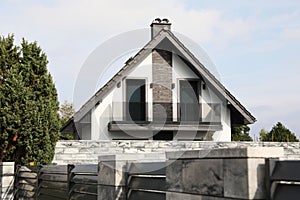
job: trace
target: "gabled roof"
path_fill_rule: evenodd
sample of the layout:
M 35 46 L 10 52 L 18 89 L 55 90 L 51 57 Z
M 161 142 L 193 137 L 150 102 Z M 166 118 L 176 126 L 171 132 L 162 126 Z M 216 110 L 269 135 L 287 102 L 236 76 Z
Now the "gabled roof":
M 112 89 L 117 86 L 117 84 L 151 53 L 153 49 L 165 39 L 167 38 L 177 49 L 184 58 L 190 63 L 191 63 L 198 72 L 200 74 L 221 94 L 225 97 L 230 105 L 243 116 L 245 124 L 253 124 L 256 120 L 246 108 L 227 90 L 216 77 L 205 68 L 201 63 L 180 41 L 171 31 L 162 29 L 155 37 L 151 40 L 133 57 L 128 60 L 123 68 L 92 96 L 74 115 L 74 121 L 76 122 L 86 115 L 94 106 L 99 104 L 108 92 Z

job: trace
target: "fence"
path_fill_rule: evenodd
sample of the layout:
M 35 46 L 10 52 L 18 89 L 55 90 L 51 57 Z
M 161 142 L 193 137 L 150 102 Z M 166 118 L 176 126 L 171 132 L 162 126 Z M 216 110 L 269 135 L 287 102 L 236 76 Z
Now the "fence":
M 25 166 L 18 166 L 16 171 L 15 186 L 15 199 L 44 200 L 51 200 L 55 199 L 62 200 L 71 200 L 75 199 L 78 200 L 82 199 L 89 200 L 97 200 L 97 187 L 98 165 L 50 165 L 48 166 L 31 167 Z
M 33 167 L 18 166 L 15 181 L 15 199 L 47 200 L 52 199 L 78 200 L 82 199 L 89 200 L 117 200 L 141 200 L 161 200 L 170 199 L 174 200 L 210 198 L 219 199 L 287 199 L 291 200 L 300 198 L 300 175 L 298 171 L 300 167 L 300 161 L 278 160 L 283 155 L 283 148 L 277 147 L 247 147 L 249 148 L 220 149 L 207 151 L 203 150 L 176 152 L 170 152 L 166 154 L 138 154 L 106 155 L 99 157 L 99 164 L 85 165 L 57 165 Z
M 155 162 L 153 163 L 134 163 L 130 164 L 129 173 L 128 171 L 127 188 L 128 186 L 127 199 L 130 200 L 154 200 L 152 199 L 159 200 L 166 200 L 166 162 Z
M 266 168 L 267 178 L 266 183 L 268 191 L 268 199 L 277 200 L 285 199 L 294 200 L 298 200 L 300 196 L 300 175 L 299 171 L 300 167 L 300 161 L 298 160 L 289 161 L 266 159 Z

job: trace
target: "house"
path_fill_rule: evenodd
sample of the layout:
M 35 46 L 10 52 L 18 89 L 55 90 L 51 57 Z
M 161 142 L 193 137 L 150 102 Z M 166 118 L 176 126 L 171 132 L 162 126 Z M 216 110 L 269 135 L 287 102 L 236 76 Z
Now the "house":
M 171 31 L 171 23 L 166 19 L 162 20 L 158 18 L 151 23 L 151 40 L 133 57 L 128 60 L 123 68 L 114 76 L 87 101 L 62 128 L 61 132 L 76 134 L 78 139 L 93 140 L 139 139 L 162 140 L 200 140 L 231 141 L 231 128 L 235 125 L 245 125 L 254 123 L 256 119 L 218 80 L 191 52 Z

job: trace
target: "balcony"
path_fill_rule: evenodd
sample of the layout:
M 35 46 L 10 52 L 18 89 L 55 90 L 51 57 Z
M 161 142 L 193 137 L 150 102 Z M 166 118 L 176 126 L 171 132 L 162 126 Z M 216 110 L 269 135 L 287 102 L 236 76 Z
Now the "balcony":
M 217 131 L 222 130 L 221 119 L 221 104 L 215 103 L 196 104 L 192 103 L 151 103 L 129 102 L 114 102 L 112 105 L 112 119 L 108 125 L 108 130 L 111 131 L 177 131 Z

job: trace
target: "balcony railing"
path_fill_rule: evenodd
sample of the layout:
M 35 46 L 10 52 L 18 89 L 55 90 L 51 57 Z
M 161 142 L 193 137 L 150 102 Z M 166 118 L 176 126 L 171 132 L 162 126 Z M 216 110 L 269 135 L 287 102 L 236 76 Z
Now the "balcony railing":
M 205 123 L 216 122 L 221 122 L 221 103 L 204 103 L 200 104 L 192 103 L 164 103 L 130 102 L 113 102 L 112 107 L 112 121 L 125 121 L 129 123 L 132 122 L 163 121 L 175 123 L 178 122 L 185 122 L 196 123 L 201 122 Z

